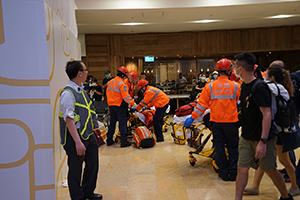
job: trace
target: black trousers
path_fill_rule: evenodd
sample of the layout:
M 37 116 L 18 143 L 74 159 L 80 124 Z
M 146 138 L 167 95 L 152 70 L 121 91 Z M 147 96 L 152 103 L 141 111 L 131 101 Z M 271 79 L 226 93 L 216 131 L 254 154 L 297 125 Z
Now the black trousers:
M 163 137 L 162 131 L 162 127 L 164 123 L 163 119 L 166 111 L 168 107 L 169 103 L 168 104 L 161 108 L 157 108 L 155 112 L 155 114 L 153 118 L 153 124 L 155 132 L 156 137 L 159 138 Z
M 236 123 L 220 123 L 212 122 L 212 126 L 213 138 L 215 149 L 215 159 L 216 163 L 219 168 L 219 174 L 224 177 L 229 175 L 227 174 L 236 175 L 237 171 L 238 151 L 238 146 L 239 140 L 238 129 L 236 125 Z M 225 152 L 225 147 L 227 148 L 228 152 L 228 160 Z
M 98 145 L 96 140 L 96 136 L 93 134 L 86 140 L 81 139 L 86 148 L 85 156 L 78 156 L 77 153 L 74 140 L 68 131 L 67 137 L 67 141 L 64 148 L 68 157 L 67 162 L 69 168 L 68 173 L 68 184 L 70 196 L 72 200 L 82 200 L 86 197 L 92 196 L 96 187 L 97 178 L 99 166 Z M 83 162 L 85 162 L 84 172 L 82 177 Z
M 115 132 L 116 122 L 119 121 L 119 129 L 121 137 L 121 141 L 123 142 L 127 141 L 128 136 L 127 135 L 127 108 L 116 106 L 109 106 L 110 112 L 110 124 L 108 128 L 107 137 L 107 142 L 112 142 L 113 140 L 113 136 Z

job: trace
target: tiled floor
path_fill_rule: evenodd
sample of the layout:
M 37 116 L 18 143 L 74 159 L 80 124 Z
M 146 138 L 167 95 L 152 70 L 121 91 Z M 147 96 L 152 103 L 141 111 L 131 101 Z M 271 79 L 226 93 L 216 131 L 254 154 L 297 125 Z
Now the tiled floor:
M 225 182 L 220 179 L 212 166 L 212 159 L 207 157 L 197 156 L 197 162 L 193 168 L 189 163 L 188 158 L 188 151 L 195 150 L 187 145 L 179 145 L 174 143 L 171 134 L 172 128 L 169 127 L 168 132 L 164 133 L 165 141 L 158 143 L 155 147 L 147 149 L 139 149 L 134 146 L 125 148 L 121 148 L 119 143 L 109 147 L 104 145 L 99 148 L 100 156 L 100 168 L 98 178 L 98 183 L 95 192 L 103 194 L 104 200 L 166 200 L 170 199 L 175 200 L 230 200 L 234 199 L 235 189 L 235 182 Z M 274 200 L 279 199 L 279 193 L 269 178 L 265 175 L 260 187 L 260 195 L 256 196 L 244 196 L 244 200 Z M 68 188 L 63 188 L 59 196 L 59 200 L 69 200 Z M 251 183 L 253 179 L 254 170 L 250 170 L 249 183 Z M 204 149 L 209 149 L 211 145 L 209 142 Z M 300 196 L 296 196 L 294 200 L 300 200 Z M 297 149 L 296 153 L 298 159 L 300 154 Z M 283 167 L 279 164 L 279 170 Z M 289 188 L 290 184 L 285 184 Z

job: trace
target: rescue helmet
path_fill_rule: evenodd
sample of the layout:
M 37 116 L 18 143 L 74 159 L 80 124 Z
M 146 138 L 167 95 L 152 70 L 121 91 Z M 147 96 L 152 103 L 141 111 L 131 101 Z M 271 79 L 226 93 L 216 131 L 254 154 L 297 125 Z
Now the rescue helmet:
M 238 81 L 241 79 L 237 77 L 234 71 L 236 70 L 233 69 L 231 74 L 229 78 L 230 80 L 234 81 Z
M 129 73 L 129 76 L 127 76 L 133 80 L 133 81 L 137 81 L 138 79 L 138 74 L 133 70 L 132 69 Z
M 142 80 L 138 81 L 137 86 L 138 90 L 139 90 L 145 86 L 148 85 L 148 81 L 144 79 L 140 79 Z
M 122 67 L 119 67 L 117 71 L 120 72 L 126 76 L 128 75 L 128 71 L 124 66 L 120 66 Z
M 219 71 L 226 71 L 233 68 L 231 67 L 233 66 L 231 61 L 228 59 L 224 58 L 220 60 L 219 60 L 216 65 L 216 70 Z
M 218 71 L 213 71 L 212 75 L 213 74 L 214 75 L 215 74 L 219 75 Z

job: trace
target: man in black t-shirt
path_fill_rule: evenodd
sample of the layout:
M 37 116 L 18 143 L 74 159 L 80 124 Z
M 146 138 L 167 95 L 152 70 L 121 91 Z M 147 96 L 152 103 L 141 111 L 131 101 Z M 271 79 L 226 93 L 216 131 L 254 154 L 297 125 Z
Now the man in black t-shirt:
M 271 130 L 272 117 L 271 112 L 271 93 L 266 84 L 255 77 L 253 72 L 256 59 L 252 53 L 248 52 L 244 52 L 235 56 L 235 73 L 243 82 L 240 98 L 241 103 L 242 125 L 242 134 L 240 138 L 239 147 L 238 172 L 236 183 L 236 191 L 235 200 L 242 200 L 243 193 L 248 180 L 248 172 L 250 167 L 256 169 L 259 167 L 271 178 L 274 184 L 280 192 L 281 196 L 280 200 L 286 199 L 290 200 L 294 198 L 290 195 L 289 195 L 283 178 L 275 167 L 277 167 L 276 160 L 276 137 L 271 138 L 272 133 Z M 255 91 L 250 99 L 249 96 L 252 86 L 258 81 L 260 82 L 255 87 Z

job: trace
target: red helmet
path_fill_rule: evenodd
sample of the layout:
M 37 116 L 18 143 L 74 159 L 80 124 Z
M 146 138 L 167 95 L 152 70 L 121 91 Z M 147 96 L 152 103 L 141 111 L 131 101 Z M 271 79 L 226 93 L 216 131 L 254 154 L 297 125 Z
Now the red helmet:
M 133 70 L 129 72 L 129 79 L 130 77 L 133 81 L 137 81 L 138 79 L 138 74 Z
M 139 90 L 143 87 L 147 85 L 148 85 L 148 81 L 144 80 L 146 79 L 140 79 L 142 80 L 138 81 L 137 86 L 138 90 Z
M 230 80 L 234 81 L 238 81 L 241 79 L 237 77 L 234 72 L 236 70 L 233 69 L 230 77 L 229 78 Z
M 127 76 L 129 72 L 128 71 L 124 66 L 121 66 L 120 69 L 119 67 L 117 71 L 119 71 L 123 73 L 123 74 Z
M 220 60 L 219 60 L 216 65 L 216 70 L 219 71 L 225 71 L 229 69 L 232 69 L 232 62 L 228 59 L 224 58 Z

